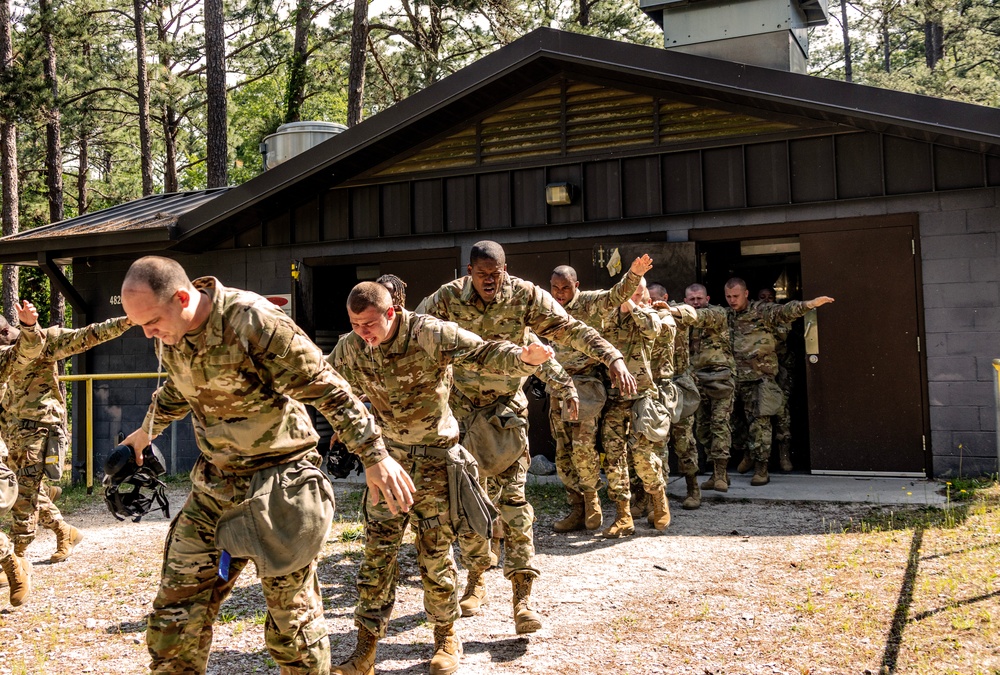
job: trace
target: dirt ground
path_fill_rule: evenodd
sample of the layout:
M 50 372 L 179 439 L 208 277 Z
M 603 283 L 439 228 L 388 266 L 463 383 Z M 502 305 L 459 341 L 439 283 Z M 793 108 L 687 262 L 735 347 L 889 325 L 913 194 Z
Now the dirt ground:
M 481 616 L 460 620 L 459 629 L 466 649 L 460 673 L 491 675 L 542 673 L 686 674 L 945 673 L 1000 673 L 1000 647 L 995 637 L 1000 615 L 996 572 L 956 575 L 948 571 L 960 555 L 978 555 L 976 568 L 997 570 L 1000 533 L 994 521 L 972 516 L 946 529 L 970 528 L 940 543 L 941 553 L 932 553 L 937 529 L 907 526 L 880 515 L 882 526 L 856 527 L 872 509 L 858 505 L 707 501 L 699 511 L 683 511 L 672 501 L 674 521 L 664 534 L 640 523 L 635 537 L 608 541 L 588 533 L 555 535 L 550 526 L 565 504 L 557 487 L 535 488 L 537 565 L 544 572 L 535 584 L 534 604 L 544 617 L 543 630 L 530 636 L 516 636 L 511 618 L 510 585 L 496 569 L 487 574 L 490 603 Z M 44 531 L 27 552 L 34 569 L 34 589 L 27 605 L 13 610 L 0 595 L 0 673 L 141 673 L 147 668 L 143 621 L 155 592 L 167 521 L 157 514 L 137 523 L 115 521 L 97 497 L 67 518 L 87 535 L 69 562 L 54 566 L 44 562 L 54 549 L 54 536 Z M 359 494 L 338 486 L 339 516 L 319 566 L 335 664 L 354 649 L 354 578 L 363 548 L 356 519 Z M 263 599 L 251 565 L 224 606 L 216 627 L 209 674 L 277 673 L 263 646 Z M 419 579 L 411 545 L 405 548 L 397 602 L 387 638 L 380 643 L 376 671 L 397 674 L 427 673 L 433 630 L 424 620 Z M 169 497 L 175 510 L 183 503 L 186 487 L 173 485 Z M 968 616 L 968 623 L 956 623 L 956 613 Z M 605 507 L 606 525 L 614 510 Z

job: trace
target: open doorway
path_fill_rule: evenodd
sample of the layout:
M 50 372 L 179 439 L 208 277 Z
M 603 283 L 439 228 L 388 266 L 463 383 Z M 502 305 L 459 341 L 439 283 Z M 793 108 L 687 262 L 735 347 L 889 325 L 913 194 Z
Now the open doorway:
M 798 237 L 783 237 L 770 239 L 754 239 L 738 241 L 699 242 L 699 274 L 714 304 L 725 306 L 724 285 L 730 278 L 739 277 L 746 281 L 751 300 L 756 300 L 761 289 L 773 288 L 778 303 L 802 299 L 802 268 Z M 785 341 L 788 354 L 786 361 L 789 381 L 789 412 L 791 420 L 791 459 L 795 472 L 810 471 L 809 412 L 806 381 L 803 324 L 801 319 L 793 323 Z M 741 429 L 737 428 L 734 432 L 732 468 L 742 459 Z M 775 442 L 771 455 L 771 470 L 778 470 L 778 448 Z M 738 407 L 733 412 L 733 420 L 743 420 L 743 411 Z M 775 417 L 772 421 L 773 433 L 777 433 L 778 421 Z

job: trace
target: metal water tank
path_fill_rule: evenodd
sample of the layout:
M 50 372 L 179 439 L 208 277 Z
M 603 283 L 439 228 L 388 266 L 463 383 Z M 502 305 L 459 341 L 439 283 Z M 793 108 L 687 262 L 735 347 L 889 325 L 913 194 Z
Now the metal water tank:
M 279 164 L 346 130 L 346 126 L 338 123 L 315 121 L 304 121 L 282 124 L 274 134 L 266 136 L 260 146 L 260 150 L 263 157 L 265 170 L 273 168 Z

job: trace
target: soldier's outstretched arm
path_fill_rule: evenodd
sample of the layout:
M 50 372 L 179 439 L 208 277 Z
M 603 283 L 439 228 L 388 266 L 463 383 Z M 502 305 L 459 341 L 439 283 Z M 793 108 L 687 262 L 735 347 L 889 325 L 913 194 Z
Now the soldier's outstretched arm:
M 86 351 L 98 345 L 116 338 L 131 328 L 132 324 L 127 317 L 121 316 L 103 322 L 91 324 L 79 329 L 61 329 L 49 340 L 56 343 L 49 346 L 49 350 L 57 361 Z
M 835 298 L 826 296 L 819 296 L 805 303 L 809 309 L 814 309 L 826 304 L 833 303 Z
M 0 347 L 0 382 L 5 382 L 11 375 L 14 368 L 24 368 L 40 354 L 45 344 L 45 336 L 37 325 L 37 312 L 33 304 L 26 300 L 21 304 L 15 304 L 18 316 L 22 329 L 17 339 L 13 345 Z
M 401 465 L 390 456 L 387 457 L 365 469 L 366 482 L 369 489 L 371 505 L 375 506 L 384 498 L 391 513 L 396 515 L 399 511 L 408 512 L 413 503 L 413 495 L 416 490 L 411 478 Z

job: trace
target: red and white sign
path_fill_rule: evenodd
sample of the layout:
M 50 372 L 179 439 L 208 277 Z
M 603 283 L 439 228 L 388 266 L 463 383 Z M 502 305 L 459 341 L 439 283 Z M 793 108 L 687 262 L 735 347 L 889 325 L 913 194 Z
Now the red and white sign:
M 282 309 L 288 316 L 291 316 L 292 308 L 291 300 L 292 300 L 291 294 L 273 294 L 266 296 L 266 299 Z

